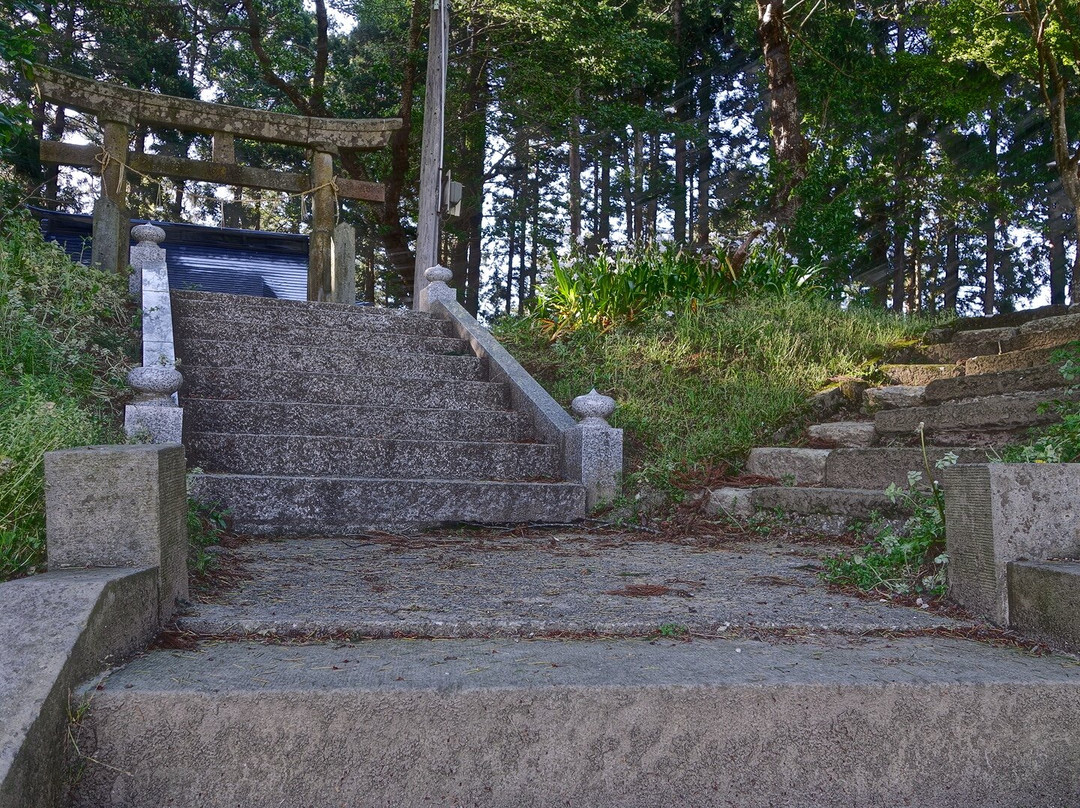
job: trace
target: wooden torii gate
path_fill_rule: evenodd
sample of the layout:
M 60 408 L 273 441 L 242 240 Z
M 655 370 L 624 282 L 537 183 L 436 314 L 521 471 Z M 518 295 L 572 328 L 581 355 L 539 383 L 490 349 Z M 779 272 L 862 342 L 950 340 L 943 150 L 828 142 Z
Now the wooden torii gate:
M 41 141 L 39 158 L 44 162 L 97 169 L 101 176 L 101 195 L 94 206 L 92 263 L 117 272 L 128 267 L 129 219 L 126 207 L 126 168 L 141 174 L 308 195 L 312 197 L 312 229 L 309 242 L 308 299 L 314 301 L 355 302 L 355 236 L 351 225 L 336 225 L 336 201 L 343 198 L 378 203 L 385 201 L 384 186 L 334 175 L 333 159 L 340 149 L 375 150 L 386 146 L 393 131 L 401 128 L 401 119 L 328 119 L 278 113 L 168 96 L 94 81 L 41 66 L 34 67 L 37 92 L 43 100 L 94 115 L 103 129 L 103 146 Z M 214 137 L 211 162 L 129 151 L 131 130 L 140 124 L 207 133 Z M 275 171 L 236 165 L 233 139 L 238 138 L 306 147 L 312 151 L 310 174 Z

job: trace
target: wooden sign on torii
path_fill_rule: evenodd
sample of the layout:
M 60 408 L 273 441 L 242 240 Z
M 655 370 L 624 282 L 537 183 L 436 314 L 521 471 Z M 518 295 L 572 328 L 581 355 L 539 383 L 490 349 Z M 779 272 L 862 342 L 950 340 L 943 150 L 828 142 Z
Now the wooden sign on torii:
M 38 94 L 44 100 L 94 115 L 103 129 L 103 147 L 42 140 L 39 155 L 43 162 L 94 168 L 100 172 L 102 189 L 94 208 L 92 263 L 114 271 L 125 271 L 128 265 L 129 219 L 126 208 L 126 168 L 141 174 L 308 195 L 312 196 L 312 228 L 309 244 L 308 297 L 311 301 L 355 302 L 355 236 L 349 224 L 336 225 L 336 200 L 346 198 L 381 204 L 386 193 L 382 185 L 333 175 L 333 159 L 340 149 L 374 150 L 387 146 L 391 133 L 401 127 L 401 119 L 325 119 L 257 110 L 157 94 L 89 80 L 38 65 L 34 73 Z M 205 161 L 128 151 L 131 130 L 141 124 L 212 134 L 213 160 Z M 248 167 L 235 164 L 234 141 L 238 138 L 307 147 L 312 153 L 309 175 Z

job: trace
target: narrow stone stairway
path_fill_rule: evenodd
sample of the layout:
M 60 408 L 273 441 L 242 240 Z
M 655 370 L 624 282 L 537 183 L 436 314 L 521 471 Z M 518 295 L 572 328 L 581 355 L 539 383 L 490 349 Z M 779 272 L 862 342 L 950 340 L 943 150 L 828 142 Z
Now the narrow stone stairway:
M 437 318 L 411 312 L 194 292 L 173 292 L 173 313 L 177 353 L 185 381 L 180 393 L 189 466 L 201 470 L 192 479 L 193 496 L 227 509 L 237 533 L 283 536 L 348 535 L 373 530 L 403 530 L 447 523 L 564 522 L 585 515 L 583 486 L 561 481 L 558 447 L 537 442 L 527 416 L 510 408 L 506 385 L 489 381 L 485 364 Z
M 775 479 L 777 484 L 719 488 L 710 492 L 709 512 L 745 518 L 759 509 L 804 516 L 867 520 L 873 515 L 901 517 L 904 506 L 891 501 L 884 492 L 891 483 L 905 488 L 910 471 L 926 475 L 920 443 L 925 440 L 930 467 L 951 452 L 962 463 L 987 462 L 1003 447 L 1024 437 L 1032 427 L 1048 424 L 1060 417 L 1046 403 L 1076 398 L 1050 358 L 1054 350 L 1080 338 L 1080 315 L 1059 306 L 1025 312 L 964 320 L 951 327 L 933 330 L 918 344 L 895 349 L 881 368 L 889 384 L 873 387 L 848 382 L 819 394 L 812 403 L 823 421 L 808 427 L 799 445 L 753 448 L 745 470 L 749 475 Z

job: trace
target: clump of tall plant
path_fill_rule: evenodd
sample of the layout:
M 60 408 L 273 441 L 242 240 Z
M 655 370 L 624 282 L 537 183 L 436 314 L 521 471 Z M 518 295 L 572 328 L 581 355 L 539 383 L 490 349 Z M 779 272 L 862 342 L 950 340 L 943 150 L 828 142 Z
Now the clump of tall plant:
M 623 249 L 594 256 L 571 254 L 567 259 L 552 255 L 550 273 L 538 290 L 534 315 L 553 338 L 582 327 L 590 327 L 602 330 L 671 308 L 688 305 L 693 308 L 717 301 L 756 294 L 784 295 L 822 292 L 820 268 L 803 268 L 776 247 L 756 246 L 746 255 L 735 258 L 720 251 L 699 251 L 662 245 L 651 245 L 643 248 Z
M 1036 429 L 1027 443 L 1007 448 L 1002 452 L 1002 459 L 1007 462 L 1066 463 L 1080 462 L 1080 400 L 1059 400 L 1043 405 L 1043 409 L 1055 412 L 1061 418 L 1058 422 Z M 1069 393 L 1080 393 L 1080 341 L 1075 341 L 1053 352 L 1051 361 L 1060 365 L 1059 369 L 1064 381 L 1070 385 Z
M 73 263 L 57 245 L 44 241 L 36 224 L 27 216 L 11 213 L 0 225 L 0 580 L 31 572 L 44 561 L 44 499 L 43 454 L 51 450 L 120 439 L 115 403 L 123 390 L 124 371 L 133 345 L 124 279 Z

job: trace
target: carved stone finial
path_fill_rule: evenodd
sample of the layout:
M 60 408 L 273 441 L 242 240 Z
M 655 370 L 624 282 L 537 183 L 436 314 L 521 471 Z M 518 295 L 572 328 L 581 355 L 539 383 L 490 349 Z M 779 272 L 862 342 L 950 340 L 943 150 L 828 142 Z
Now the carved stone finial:
M 141 405 L 169 407 L 173 406 L 172 395 L 178 391 L 183 382 L 183 375 L 173 367 L 161 365 L 159 366 L 139 366 L 132 369 L 127 376 L 128 385 L 136 392 L 135 400 Z
M 594 389 L 589 393 L 575 398 L 571 404 L 571 408 L 576 415 L 582 419 L 582 424 L 607 426 L 607 418 L 611 416 L 616 407 L 615 400 L 611 397 L 600 394 Z
M 435 283 L 439 282 L 447 284 L 452 279 L 453 275 L 452 271 L 446 267 L 440 265 L 436 265 L 425 270 L 425 276 L 429 283 Z
M 137 243 L 151 242 L 155 244 L 159 244 L 164 241 L 166 233 L 163 229 L 155 225 L 147 223 L 134 226 L 131 232 L 132 236 Z

